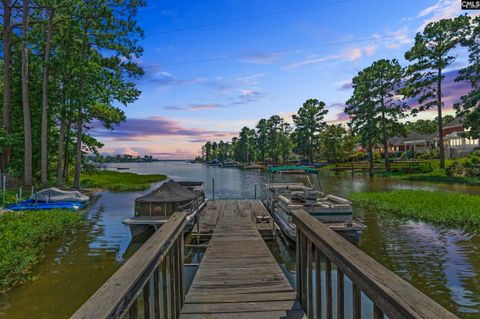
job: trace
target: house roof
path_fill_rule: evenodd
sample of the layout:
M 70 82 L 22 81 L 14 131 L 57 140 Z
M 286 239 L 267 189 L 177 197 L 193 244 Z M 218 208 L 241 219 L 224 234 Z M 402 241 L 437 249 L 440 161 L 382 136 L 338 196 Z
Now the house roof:
M 461 117 L 457 117 L 445 125 L 444 124 L 443 129 L 445 129 L 455 127 L 459 127 L 459 126 L 463 127 L 463 120 L 465 120 Z
M 432 135 L 428 134 L 422 134 L 414 131 L 410 131 L 407 135 L 403 140 L 404 144 L 406 142 L 423 141 L 427 141 L 432 139 Z

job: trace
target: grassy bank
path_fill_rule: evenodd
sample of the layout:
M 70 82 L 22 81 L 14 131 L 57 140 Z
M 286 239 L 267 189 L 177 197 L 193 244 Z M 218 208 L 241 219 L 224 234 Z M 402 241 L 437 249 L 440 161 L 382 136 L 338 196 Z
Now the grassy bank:
M 156 174 L 148 175 L 142 175 L 131 173 L 127 173 L 111 171 L 99 171 L 101 172 L 89 173 L 82 173 L 81 178 L 81 188 L 99 188 L 114 191 L 136 191 L 148 189 L 151 183 L 158 182 L 167 179 L 165 175 Z
M 437 183 L 457 184 L 461 184 L 473 186 L 480 186 L 480 177 L 469 177 L 461 176 L 463 177 L 453 176 L 447 176 L 445 170 L 438 169 L 430 173 L 424 174 L 410 174 L 400 175 L 397 177 L 404 180 L 415 181 L 419 181 Z
M 356 193 L 350 196 L 354 202 L 364 206 L 372 206 L 382 211 L 392 213 L 400 216 L 428 222 L 444 226 L 480 230 L 480 196 L 455 193 L 435 192 L 412 190 L 397 190 L 399 191 L 368 193 Z
M 81 214 L 77 212 L 73 212 L 66 210 L 53 210 L 51 211 L 44 211 L 6 212 L 0 216 L 0 292 L 4 292 L 20 284 L 27 279 L 34 265 L 42 260 L 44 248 L 53 238 L 57 237 L 73 227 L 81 218 Z

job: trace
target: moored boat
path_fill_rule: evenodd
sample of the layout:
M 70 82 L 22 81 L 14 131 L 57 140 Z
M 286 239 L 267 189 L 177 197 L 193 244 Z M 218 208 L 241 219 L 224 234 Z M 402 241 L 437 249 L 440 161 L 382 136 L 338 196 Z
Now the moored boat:
M 272 215 L 284 234 L 290 239 L 296 241 L 296 227 L 292 220 L 292 211 L 302 209 L 322 222 L 351 242 L 355 244 L 359 242 L 361 234 L 365 226 L 362 224 L 353 220 L 352 213 L 352 203 L 346 199 L 333 195 L 324 194 L 319 188 L 318 174 L 316 170 L 312 168 L 304 166 L 285 166 L 281 167 L 269 167 L 269 175 L 273 176 L 278 173 L 297 173 L 301 172 L 306 175 L 309 186 L 299 183 L 267 183 L 266 190 L 265 205 Z M 316 187 L 314 178 L 317 178 L 318 188 Z
M 50 203 L 44 202 L 36 202 L 38 203 L 33 202 L 23 201 L 23 202 L 16 204 L 9 205 L 7 208 L 12 211 L 22 211 L 27 210 L 31 211 L 44 210 L 64 209 L 73 210 L 79 210 L 83 208 L 84 204 L 77 202 L 48 202 Z
M 221 166 L 222 164 L 222 162 L 217 159 L 213 159 L 215 160 L 207 161 L 205 164 L 208 166 Z
M 140 197 L 135 200 L 135 216 L 124 220 L 123 223 L 129 226 L 132 236 L 135 236 L 151 229 L 156 230 L 162 226 L 174 212 L 185 212 L 187 216 L 187 220 L 185 228 L 185 232 L 189 232 L 195 224 L 199 214 L 205 205 L 206 201 L 203 189 L 203 182 L 177 182 L 172 180 L 168 180 L 155 190 L 148 194 Z
M 234 167 L 238 167 L 239 165 L 239 163 L 233 160 L 229 159 L 224 161 L 223 161 L 221 165 L 221 167 L 228 168 Z
M 54 187 L 50 188 L 47 188 L 37 192 L 23 203 L 38 203 L 69 202 L 74 202 L 85 203 L 89 201 L 89 197 L 86 195 L 78 191 L 69 191 L 63 190 Z

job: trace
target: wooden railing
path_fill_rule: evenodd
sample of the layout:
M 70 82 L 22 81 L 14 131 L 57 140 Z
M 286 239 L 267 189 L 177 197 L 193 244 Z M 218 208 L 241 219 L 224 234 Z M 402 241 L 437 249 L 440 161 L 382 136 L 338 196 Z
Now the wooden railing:
M 368 305 L 373 309 L 368 309 L 374 319 L 381 319 L 387 316 L 391 319 L 459 319 L 411 285 L 364 253 L 303 210 L 298 210 L 293 212 L 293 220 L 297 227 L 297 295 L 306 313 L 308 318 L 330 318 L 344 319 L 347 312 L 352 319 L 362 319 L 362 305 Z M 345 302 L 347 287 L 351 289 L 352 302 L 348 304 Z M 361 302 L 366 298 L 372 302 Z
M 389 164 L 391 172 L 399 171 L 407 173 L 420 173 L 429 171 L 432 169 L 430 161 L 390 161 Z M 335 167 L 330 169 L 336 172 L 340 172 L 351 171 L 352 174 L 356 172 L 369 172 L 369 162 L 348 162 L 346 163 L 339 163 L 335 164 Z M 385 166 L 383 162 L 374 162 L 373 169 L 374 171 L 381 172 L 385 171 Z
M 151 236 L 145 244 L 92 296 L 73 315 L 71 319 L 135 318 L 178 318 L 184 301 L 184 244 L 183 231 L 186 219 L 185 213 L 178 212 L 173 214 L 163 226 Z

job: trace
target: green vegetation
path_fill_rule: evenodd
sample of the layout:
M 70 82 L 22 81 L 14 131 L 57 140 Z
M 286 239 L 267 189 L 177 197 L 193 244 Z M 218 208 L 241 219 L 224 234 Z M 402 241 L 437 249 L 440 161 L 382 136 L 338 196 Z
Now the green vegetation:
M 461 184 L 473 186 L 480 186 L 480 177 L 458 176 L 448 176 L 444 170 L 438 169 L 430 173 L 424 174 L 413 174 L 401 175 L 398 177 L 405 180 L 414 181 L 419 181 L 435 183 L 457 184 Z
M 71 229 L 82 217 L 81 213 L 65 210 L 54 210 L 50 211 L 36 211 L 14 212 L 6 212 L 0 216 L 0 293 L 8 290 L 20 284 L 27 279 L 34 265 L 43 259 L 43 251 L 46 245 L 54 238 Z
M 75 186 L 79 186 L 80 173 L 85 156 L 84 151 L 95 152 L 104 145 L 90 134 L 90 123 L 95 122 L 109 129 L 125 120 L 125 115 L 121 107 L 134 102 L 140 94 L 134 81 L 144 73 L 137 61 L 143 50 L 139 45 L 143 32 L 136 22 L 137 11 L 145 5 L 146 1 L 98 1 L 64 0 L 60 1 L 30 0 L 17 1 L 5 0 L 2 4 L 2 56 L 0 60 L 3 75 L 0 81 L 2 100 L 0 139 L 0 170 L 30 186 L 38 181 L 44 186 L 56 180 L 60 186 L 72 171 Z
M 413 190 L 396 190 L 398 191 L 369 193 L 356 193 L 351 195 L 351 199 L 355 202 L 361 205 L 372 206 L 382 211 L 395 214 L 403 217 L 416 219 L 444 226 L 480 230 L 480 197 L 478 196 L 456 193 L 436 192 Z
M 81 186 L 88 188 L 99 188 L 114 191 L 136 191 L 148 189 L 151 183 L 158 182 L 167 179 L 165 175 L 156 174 L 146 175 L 142 175 L 131 173 L 125 173 L 110 171 L 99 171 L 101 172 L 86 173 L 82 173 L 81 178 Z

